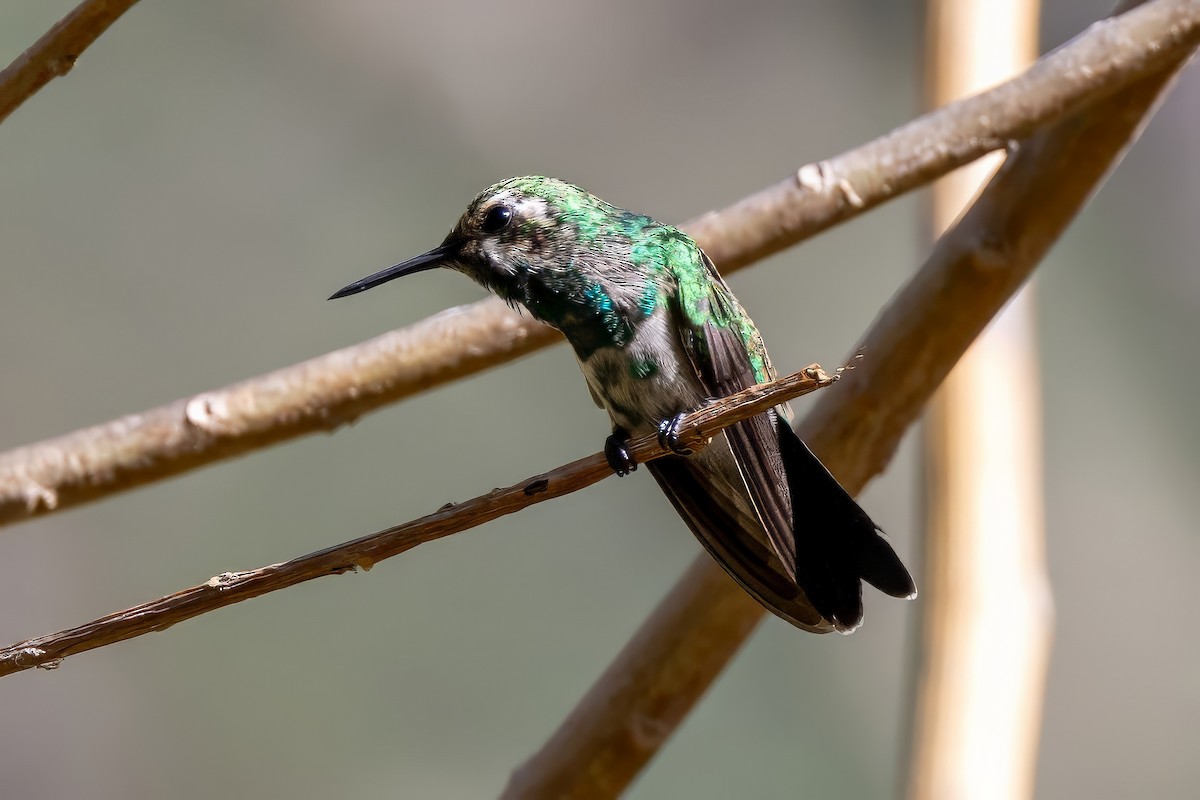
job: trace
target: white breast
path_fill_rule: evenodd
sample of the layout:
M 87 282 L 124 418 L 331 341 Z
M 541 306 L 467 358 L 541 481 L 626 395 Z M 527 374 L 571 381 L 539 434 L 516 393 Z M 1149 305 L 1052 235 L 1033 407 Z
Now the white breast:
M 660 310 L 640 323 L 631 341 L 624 348 L 601 348 L 580 363 L 593 395 L 599 405 L 607 410 L 614 423 L 633 433 L 645 433 L 655 429 L 658 423 L 679 413 L 696 409 L 705 399 L 703 390 L 666 310 Z

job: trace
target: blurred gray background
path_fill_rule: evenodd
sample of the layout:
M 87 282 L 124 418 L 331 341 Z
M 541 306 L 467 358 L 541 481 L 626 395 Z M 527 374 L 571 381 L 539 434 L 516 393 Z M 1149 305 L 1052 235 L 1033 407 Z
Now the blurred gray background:
M 483 296 L 462 277 L 436 271 L 339 304 L 323 299 L 342 284 L 436 244 L 475 192 L 510 174 L 543 173 L 572 179 L 615 203 L 676 222 L 724 206 L 811 161 L 850 148 L 910 119 L 919 109 L 920 6 L 885 2 L 445 3 L 423 9 L 378 0 L 230 2 L 139 4 L 87 52 L 69 77 L 51 84 L 0 127 L 0 343 L 0 448 L 7 449 L 288 365 Z M 0 681 L 0 791 L 4 798 L 487 797 L 552 731 L 699 549 L 646 474 L 640 472 L 424 547 L 364 574 L 319 580 L 122 644 Z M 1038 297 L 1043 338 L 1049 551 L 1058 615 L 1037 792 L 1044 797 L 1192 797 L 1199 781 L 1200 647 L 1194 634 L 1200 432 L 1196 418 L 1200 243 L 1200 75 L 1193 65 L 1113 178 L 1043 265 Z M 598 449 L 608 430 L 566 348 L 558 348 L 376 413 L 332 437 L 311 437 L 111 500 L 0 531 L 0 644 L 60 629 L 228 571 L 274 562 L 428 512 Z M 918 607 L 869 594 L 866 626 L 852 638 L 808 636 L 770 618 L 632 791 L 632 797 L 888 796 L 898 776 L 909 646 Z M 919 196 L 897 202 L 732 278 L 782 369 L 839 361 L 922 255 Z M 916 446 L 910 436 L 891 470 L 868 489 L 863 502 L 916 565 Z M 24 1 L 0 6 L 0 61 L 7 63 L 73 6 L 73 0 Z M 1083 29 L 1108 4 L 1062 0 L 1045 5 L 1044 49 Z

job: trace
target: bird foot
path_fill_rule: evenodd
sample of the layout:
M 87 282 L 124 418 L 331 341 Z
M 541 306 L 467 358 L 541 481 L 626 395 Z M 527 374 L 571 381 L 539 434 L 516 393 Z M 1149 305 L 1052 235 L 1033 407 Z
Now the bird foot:
M 679 455 L 692 455 L 694 451 L 690 448 L 680 443 L 680 428 L 686 413 L 680 413 L 661 422 L 658 427 L 658 441 L 661 447 Z
M 616 428 L 610 436 L 605 440 L 604 453 L 608 464 L 617 476 L 622 477 L 636 470 L 638 463 L 626 446 L 629 439 L 629 433 L 622 428 Z

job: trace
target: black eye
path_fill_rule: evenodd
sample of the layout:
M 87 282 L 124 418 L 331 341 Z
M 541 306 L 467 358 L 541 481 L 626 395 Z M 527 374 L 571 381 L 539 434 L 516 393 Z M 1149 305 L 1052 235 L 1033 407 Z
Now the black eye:
M 497 205 L 489 209 L 482 220 L 481 227 L 482 232 L 489 234 L 493 234 L 498 232 L 505 228 L 511 222 L 513 215 L 512 209 L 505 205 Z

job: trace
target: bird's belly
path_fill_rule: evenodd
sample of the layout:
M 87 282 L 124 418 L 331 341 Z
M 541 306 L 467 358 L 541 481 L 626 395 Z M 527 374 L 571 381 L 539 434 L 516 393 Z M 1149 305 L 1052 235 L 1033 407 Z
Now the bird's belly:
M 596 403 L 607 411 L 614 424 L 634 436 L 648 434 L 657 430 L 659 423 L 678 414 L 698 409 L 708 397 L 688 358 L 681 347 L 656 349 L 651 356 L 649 351 L 637 348 L 636 338 L 633 347 L 599 349 L 580 363 Z M 736 460 L 722 432 L 690 459 L 696 461 L 708 475 L 712 490 L 721 494 L 745 520 L 758 519 Z M 642 368 L 650 359 L 658 366 L 652 373 Z
M 581 366 L 597 403 L 607 410 L 614 423 L 632 434 L 642 434 L 655 430 L 660 422 L 677 414 L 697 409 L 706 398 L 702 388 L 689 363 L 681 362 L 681 355 L 669 351 L 656 353 L 652 357 L 632 349 L 604 348 L 593 353 Z

